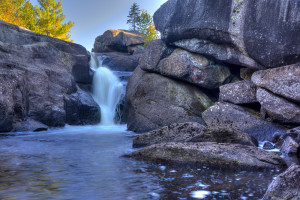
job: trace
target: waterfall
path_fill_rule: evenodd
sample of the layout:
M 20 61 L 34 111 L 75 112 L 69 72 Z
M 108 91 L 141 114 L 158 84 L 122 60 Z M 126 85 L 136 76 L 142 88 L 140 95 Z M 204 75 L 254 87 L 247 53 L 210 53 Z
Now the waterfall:
M 124 88 L 118 77 L 110 70 L 102 65 L 103 57 L 97 55 L 92 53 L 90 65 L 92 70 L 95 71 L 93 81 L 93 96 L 95 100 L 99 105 L 101 109 L 101 125 L 111 125 L 115 124 L 115 120 L 116 110 L 122 96 L 124 92 Z

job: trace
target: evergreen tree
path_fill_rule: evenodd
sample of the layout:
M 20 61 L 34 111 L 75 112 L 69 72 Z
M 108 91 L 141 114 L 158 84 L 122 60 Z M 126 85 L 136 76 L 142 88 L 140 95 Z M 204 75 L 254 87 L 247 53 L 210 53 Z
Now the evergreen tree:
M 31 1 L 26 1 L 22 8 L 20 10 L 20 14 L 19 14 L 22 20 L 23 20 L 24 26 L 25 27 L 32 31 L 36 32 L 38 31 L 37 24 L 37 16 L 35 10 L 33 6 L 30 2 Z
M 140 14 L 140 10 L 138 5 L 137 3 L 133 3 L 133 4 L 130 9 L 128 17 L 127 24 L 128 24 L 130 25 L 130 29 L 134 31 L 136 31 L 137 22 Z
M 74 25 L 74 23 L 70 21 L 67 23 L 63 23 L 65 16 L 62 12 L 62 7 L 61 0 L 59 0 L 57 3 L 56 0 L 38 0 L 40 7 L 36 6 L 36 11 L 38 19 L 37 23 L 38 29 L 38 33 L 53 37 L 67 41 L 70 41 L 70 30 Z
M 145 45 L 147 46 L 149 42 L 149 41 L 160 38 L 159 37 L 159 33 L 156 31 L 152 16 L 145 10 L 142 10 L 141 14 L 138 19 L 137 22 L 137 26 L 138 30 L 142 35 L 145 41 L 146 41 Z
M 25 24 L 21 16 L 21 14 L 20 10 L 26 1 L 27 0 L 0 0 L 0 20 L 2 20 L 12 24 L 25 27 Z

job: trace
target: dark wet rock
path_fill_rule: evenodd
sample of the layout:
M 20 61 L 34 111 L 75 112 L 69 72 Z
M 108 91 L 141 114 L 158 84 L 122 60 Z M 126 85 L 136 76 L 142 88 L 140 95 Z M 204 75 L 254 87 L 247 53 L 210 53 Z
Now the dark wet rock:
M 269 142 L 265 142 L 263 146 L 263 149 L 268 150 L 270 150 L 275 149 L 275 145 L 273 143 Z
M 95 102 L 93 98 L 90 94 L 85 92 L 82 90 L 78 89 L 78 90 L 74 95 L 73 93 L 67 101 L 66 99 L 66 123 L 70 125 L 85 125 L 89 124 L 94 125 L 100 123 L 101 117 L 101 111 L 99 105 Z
M 300 134 L 300 127 L 298 127 L 291 129 L 287 130 L 286 134 L 283 135 L 283 137 L 284 139 L 289 136 L 293 138 L 293 139 L 297 139 Z
M 260 87 L 264 88 L 272 92 L 273 93 L 281 96 L 292 101 L 300 103 L 300 67 L 299 63 L 294 65 L 288 66 L 278 68 L 258 71 L 253 74 L 252 79 L 253 83 Z
M 251 80 L 251 78 L 253 74 L 255 71 L 255 70 L 248 68 L 241 68 L 240 71 L 240 77 L 244 80 Z
M 266 90 L 261 88 L 260 87 L 257 91 L 257 98 L 262 107 L 267 113 L 269 117 L 273 120 L 278 122 L 285 123 L 300 124 L 300 106 L 285 99 L 281 97 L 277 96 Z
M 146 71 L 156 71 L 158 65 L 160 61 L 160 60 L 168 56 L 172 53 L 173 49 L 169 48 L 162 40 L 152 40 L 154 41 L 150 41 L 147 47 L 141 57 L 140 60 L 139 64 L 140 68 Z
M 16 132 L 36 132 L 47 131 L 49 127 L 44 124 L 37 121 L 33 120 L 29 118 L 25 121 L 23 121 L 15 123 L 14 126 L 13 131 Z
M 299 188 L 300 182 L 300 165 L 293 165 L 287 170 L 283 173 L 278 176 L 270 185 L 267 191 L 262 200 L 299 200 L 300 198 L 300 186 Z
M 288 136 L 284 141 L 283 145 L 281 147 L 280 151 L 283 153 L 290 155 L 296 155 L 298 151 L 299 147 L 299 145 L 292 137 Z
M 72 74 L 75 68 L 82 68 L 81 72 L 85 71 L 89 74 L 89 56 L 85 48 L 76 44 L 37 34 L 13 25 L 0 21 L 0 111 L 0 132 L 6 132 L 11 131 L 16 123 L 21 123 L 25 124 L 28 118 L 52 127 L 64 126 L 66 122 L 66 114 L 64 100 L 77 90 L 76 85 L 76 75 Z
M 135 70 L 139 63 L 139 60 L 141 56 L 141 54 L 127 55 L 129 54 L 120 54 L 112 53 L 114 54 L 109 53 L 105 53 L 105 57 L 102 64 L 107 67 L 113 71 L 126 71 L 131 72 Z
M 185 123 L 179 123 L 173 124 L 169 126 L 166 126 L 156 130 L 136 136 L 133 141 L 133 147 L 136 148 L 162 143 L 169 142 L 185 142 L 188 140 L 201 133 L 205 126 L 201 124 L 193 122 L 189 122 Z
M 280 132 L 275 132 L 272 137 L 271 142 L 273 143 L 277 143 L 278 142 L 282 135 Z
M 253 136 L 243 132 L 232 129 L 224 128 L 215 128 L 207 127 L 202 130 L 199 134 L 187 141 L 190 142 L 207 142 L 226 143 L 239 144 L 251 146 L 258 146 L 258 142 Z
M 139 132 L 145 132 L 154 130 L 174 123 L 193 122 L 204 123 L 201 117 L 201 113 L 213 104 L 212 100 L 198 88 L 194 86 L 168 78 L 154 73 L 148 73 L 142 70 L 138 67 L 131 76 L 127 86 L 126 99 L 128 106 L 128 130 Z
M 219 144 L 211 142 L 193 143 L 175 143 L 163 143 L 150 146 L 132 153 L 130 156 L 138 159 L 179 164 L 190 164 L 202 166 L 204 165 L 219 168 L 242 169 L 276 169 L 285 167 L 285 164 L 278 154 L 260 149 L 256 147 L 237 144 Z
M 223 127 L 235 129 L 253 135 L 257 140 L 261 141 L 270 140 L 275 132 L 285 133 L 284 128 L 280 126 L 270 122 L 265 121 L 260 118 L 259 114 L 253 110 L 249 109 L 236 105 L 228 103 L 224 103 L 218 102 L 213 106 L 208 109 L 204 112 L 203 111 L 202 117 L 206 124 L 210 127 Z
M 112 30 L 108 30 L 102 35 L 97 37 L 95 41 L 93 50 L 92 51 L 96 53 L 111 52 L 115 51 L 120 52 L 127 52 L 131 54 L 135 51 L 141 48 L 143 48 L 144 42 L 144 40 L 142 36 L 139 32 L 131 31 L 116 29 L 110 29 Z
M 208 56 L 212 56 L 216 59 L 230 63 L 257 69 L 263 68 L 277 67 L 300 62 L 300 42 L 298 30 L 299 28 L 300 5 L 297 4 L 297 0 L 288 0 L 283 2 L 280 0 L 268 1 L 262 0 L 254 1 L 240 1 L 226 0 L 220 1 L 196 0 L 187 1 L 177 0 L 169 0 L 157 10 L 154 16 L 155 26 L 160 32 L 164 41 L 168 43 L 172 43 L 187 50 Z M 264 13 L 263 17 L 259 17 L 259 13 Z
M 237 82 L 224 85 L 220 87 L 220 93 L 219 97 L 220 101 L 231 102 L 229 103 L 238 104 L 246 104 L 255 103 L 257 102 L 256 95 L 256 86 L 250 81 L 241 81 Z
M 231 77 L 231 72 L 227 67 L 220 65 L 216 65 L 212 63 L 206 58 L 200 55 L 191 53 L 187 51 L 180 49 L 175 49 L 169 57 L 162 59 L 156 67 L 151 69 L 146 69 L 151 72 L 155 72 L 165 76 L 181 80 L 186 81 L 195 85 L 208 89 L 215 89 L 225 83 L 228 83 Z

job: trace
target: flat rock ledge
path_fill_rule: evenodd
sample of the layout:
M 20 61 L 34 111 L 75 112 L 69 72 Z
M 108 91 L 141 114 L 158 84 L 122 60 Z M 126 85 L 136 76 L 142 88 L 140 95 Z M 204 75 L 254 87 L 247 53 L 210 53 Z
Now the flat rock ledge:
M 150 146 L 134 152 L 125 157 L 131 157 L 140 160 L 145 160 L 155 162 L 165 162 L 171 164 L 190 164 L 198 166 L 209 166 L 215 168 L 224 168 L 231 169 L 252 170 L 275 169 L 282 169 L 286 167 L 284 160 L 277 154 L 273 152 L 269 152 L 255 147 L 236 144 L 218 144 L 213 142 L 197 143 L 176 143 L 173 142 L 169 143 L 163 143 Z

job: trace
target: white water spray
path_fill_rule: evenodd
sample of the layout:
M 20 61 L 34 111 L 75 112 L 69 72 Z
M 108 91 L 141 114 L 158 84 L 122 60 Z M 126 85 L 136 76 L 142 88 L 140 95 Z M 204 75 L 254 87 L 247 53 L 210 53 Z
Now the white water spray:
M 102 66 L 102 60 L 98 60 L 98 57 L 94 54 L 92 54 L 91 59 L 91 67 L 95 72 L 93 80 L 93 95 L 95 100 L 99 105 L 101 109 L 101 125 L 111 125 L 115 124 L 114 120 L 116 112 L 116 109 L 120 101 L 121 97 L 123 93 L 123 86 L 118 77 L 114 75 L 114 73 L 107 68 Z

